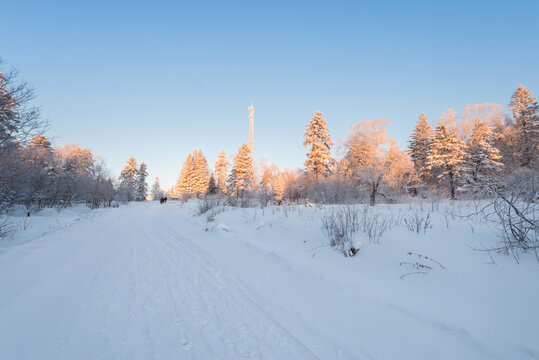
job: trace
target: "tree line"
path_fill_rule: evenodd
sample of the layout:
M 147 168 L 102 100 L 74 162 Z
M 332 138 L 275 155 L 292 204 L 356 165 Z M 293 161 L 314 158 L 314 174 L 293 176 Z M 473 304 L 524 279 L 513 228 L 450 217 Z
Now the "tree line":
M 411 135 L 406 149 L 402 149 L 387 134 L 388 119 L 366 120 L 351 126 L 350 133 L 339 148 L 339 157 L 332 154 L 333 144 L 326 120 L 318 111 L 306 125 L 303 144 L 307 150 L 304 170 L 280 171 L 278 167 L 265 161 L 255 164 L 249 147 L 244 143 L 230 158 L 223 150 L 219 155 L 212 174 L 201 150 L 197 150 L 186 159 L 176 184 L 170 191 L 184 199 L 214 194 L 226 196 L 230 199 L 257 199 L 267 204 L 269 200 L 279 204 L 284 201 L 295 202 L 305 199 L 323 203 L 338 203 L 367 201 L 374 205 L 381 197 L 384 202 L 393 202 L 404 196 L 445 196 L 456 200 L 458 192 L 464 196 L 485 196 L 494 188 L 513 186 L 531 188 L 532 195 L 537 169 L 539 107 L 533 93 L 520 84 L 512 95 L 509 104 L 510 114 L 505 114 L 502 106 L 497 104 L 479 104 L 467 106 L 459 117 L 451 108 L 435 123 L 431 123 L 423 112 L 420 116 Z
M 187 156 L 174 187 L 164 192 L 157 178 L 148 190 L 146 165 L 130 158 L 118 177 L 111 176 L 102 159 L 76 144 L 56 148 L 44 134 L 48 124 L 40 118 L 39 109 L 31 105 L 35 94 L 28 84 L 19 80 L 15 71 L 0 74 L 0 206 L 18 203 L 39 206 L 68 206 L 75 202 L 84 202 L 93 207 L 108 206 L 120 201 L 142 201 L 149 197 L 157 199 L 165 195 L 178 195 L 182 200 L 209 195 L 225 197 L 232 204 L 247 204 L 252 200 L 264 204 L 302 201 L 306 199 L 322 203 L 340 203 L 364 201 L 374 204 L 380 201 L 393 202 L 405 196 L 445 196 L 454 199 L 461 195 L 486 194 L 494 188 L 510 187 L 527 188 L 532 197 L 536 194 L 534 182 L 537 172 L 539 106 L 532 92 L 520 84 L 509 100 L 510 114 L 506 114 L 502 106 L 495 104 L 468 105 L 459 116 L 454 110 L 448 110 L 438 121 L 430 122 L 425 114 L 421 114 L 412 132 L 407 148 L 402 149 L 387 135 L 388 119 L 365 120 L 350 127 L 350 133 L 336 149 L 323 114 L 317 111 L 306 125 L 303 144 L 307 151 L 303 169 L 284 170 L 262 158 L 256 164 L 248 144 L 242 144 L 233 156 L 221 151 L 211 171 L 206 158 L 200 149 Z
M 114 202 L 137 200 L 143 200 L 147 197 L 146 166 L 143 162 L 139 167 L 134 158 L 129 159 L 128 164 L 118 179 L 111 175 L 103 160 L 88 149 L 75 144 L 58 147 L 53 146 L 51 142 L 44 134 L 48 126 L 47 122 L 42 120 L 38 108 L 31 105 L 35 95 L 33 89 L 25 82 L 20 80 L 16 71 L 10 68 L 7 72 L 0 72 L 0 208 L 14 204 L 23 204 L 29 207 L 69 206 L 75 203 L 85 203 L 94 208 L 112 206 Z

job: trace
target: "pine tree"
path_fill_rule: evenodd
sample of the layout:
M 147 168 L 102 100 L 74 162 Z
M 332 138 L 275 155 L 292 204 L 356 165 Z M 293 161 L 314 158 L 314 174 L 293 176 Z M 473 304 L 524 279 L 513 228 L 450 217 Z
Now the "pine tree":
M 226 192 L 226 184 L 229 173 L 230 163 L 226 154 L 224 151 L 221 151 L 218 156 L 218 158 L 215 164 L 215 178 L 217 187 L 219 192 L 225 194 Z
M 217 186 L 215 178 L 213 174 L 211 174 L 208 186 L 207 195 L 212 195 L 217 194 L 219 190 Z
M 307 129 L 304 135 L 304 141 L 303 145 L 309 150 L 307 154 L 307 159 L 305 162 L 307 172 L 314 175 L 317 181 L 321 175 L 327 175 L 330 171 L 330 167 L 334 161 L 332 157 L 330 147 L 334 144 L 332 143 L 326 121 L 322 116 L 322 112 L 316 112 L 314 117 L 309 122 L 306 126 Z
M 534 168 L 537 164 L 539 140 L 539 106 L 536 99 L 528 89 L 520 84 L 513 94 L 509 105 L 515 120 L 515 127 L 517 131 L 518 140 L 515 145 L 515 150 L 520 161 L 520 166 Z
M 176 184 L 176 192 L 184 199 L 190 196 L 197 196 L 207 194 L 210 175 L 207 164 L 207 161 L 201 150 L 195 150 L 193 154 L 189 154 L 182 168 Z
M 135 200 L 138 201 L 143 201 L 146 199 L 147 193 L 147 189 L 148 187 L 146 182 L 146 178 L 148 174 L 146 165 L 143 161 L 143 163 L 141 163 L 136 175 L 136 189 Z
M 158 177 L 156 177 L 154 182 L 151 188 L 150 194 L 153 200 L 157 200 L 163 197 L 163 192 L 160 185 L 160 181 Z
M 462 164 L 465 158 L 464 145 L 462 141 L 458 139 L 457 135 L 454 131 L 450 131 L 445 123 L 446 122 L 441 122 L 436 128 L 435 134 L 427 160 L 427 168 L 432 169 L 436 168 L 441 170 L 439 178 L 446 176 L 448 177 L 451 199 L 456 199 L 455 194 L 456 182 L 460 175 L 462 168 Z
M 176 191 L 177 195 L 178 195 L 184 199 L 194 192 L 193 175 L 194 166 L 193 159 L 193 155 L 189 154 L 186 160 L 183 165 L 179 176 L 176 183 Z
M 284 199 L 284 180 L 282 175 L 280 172 L 274 176 L 273 179 L 272 185 L 273 195 L 274 201 L 279 205 L 281 205 Z
M 423 112 L 420 116 L 416 126 L 415 126 L 409 142 L 410 156 L 414 164 L 414 166 L 422 181 L 426 183 L 432 175 L 430 171 L 427 168 L 427 160 L 432 142 L 433 130 L 427 118 Z
M 494 145 L 495 138 L 492 128 L 485 122 L 477 121 L 474 126 L 469 140 L 465 148 L 466 154 L 466 161 L 463 165 L 464 172 L 468 181 L 481 184 L 492 183 L 503 167 L 499 150 Z
M 120 177 L 120 186 L 124 192 L 126 196 L 126 200 L 130 201 L 134 200 L 135 196 L 136 186 L 136 181 L 138 169 L 138 166 L 134 157 L 131 157 L 127 162 L 127 164 L 122 171 Z
M 252 187 L 254 179 L 254 174 L 253 159 L 248 145 L 242 144 L 234 158 L 233 166 L 228 181 L 228 193 L 237 197 L 244 197 L 247 191 Z
M 192 192 L 197 195 L 204 195 L 207 193 L 210 176 L 209 170 L 207 165 L 207 161 L 203 154 L 201 150 L 195 150 L 193 154 L 193 167 L 191 175 L 193 179 L 191 179 L 193 186 Z

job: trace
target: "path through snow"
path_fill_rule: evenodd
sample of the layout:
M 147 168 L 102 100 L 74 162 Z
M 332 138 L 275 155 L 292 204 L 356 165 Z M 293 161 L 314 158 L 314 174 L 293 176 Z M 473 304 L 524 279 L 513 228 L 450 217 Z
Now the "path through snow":
M 363 248 L 357 258 L 345 259 L 332 249 L 308 250 L 320 247 L 316 239 L 320 231 L 316 214 L 303 214 L 290 221 L 267 212 L 262 222 L 254 209 L 232 209 L 219 215 L 214 223 L 206 224 L 206 217 L 193 217 L 193 206 L 171 203 L 163 206 L 154 202 L 96 211 L 94 216 L 21 245 L 6 248 L 0 255 L 0 359 L 355 359 L 539 359 L 539 349 L 534 341 L 537 329 L 539 293 L 530 284 L 539 279 L 535 262 L 518 266 L 508 257 L 499 259 L 501 266 L 484 265 L 481 254 L 471 251 L 463 241 L 429 234 L 421 237 L 399 229 L 386 243 Z M 448 269 L 401 282 L 399 261 L 406 260 L 406 251 L 417 248 L 443 261 Z M 522 306 L 499 313 L 512 298 L 519 298 Z M 467 225 L 453 231 L 470 232 Z M 441 227 L 437 235 L 446 233 L 447 229 Z M 519 277 L 527 286 L 514 282 Z

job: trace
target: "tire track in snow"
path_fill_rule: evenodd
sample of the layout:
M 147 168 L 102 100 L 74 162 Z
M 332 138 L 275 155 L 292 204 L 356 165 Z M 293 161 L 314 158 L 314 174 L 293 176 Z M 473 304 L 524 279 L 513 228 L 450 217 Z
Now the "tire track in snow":
M 261 358 L 271 357 L 271 349 L 288 348 L 286 358 L 316 358 L 316 356 L 296 338 L 276 321 L 263 309 L 250 298 L 247 292 L 236 279 L 229 275 L 214 262 L 209 261 L 208 254 L 196 246 L 163 221 L 159 225 L 158 237 L 166 247 L 159 252 L 166 255 L 171 268 L 176 263 L 188 260 L 182 267 L 197 269 L 192 280 L 197 287 L 191 288 L 195 292 L 191 295 L 202 305 L 194 308 L 199 317 L 201 309 L 215 316 L 216 321 L 228 323 L 243 333 L 242 343 L 234 343 L 238 350 L 248 343 L 253 348 L 265 348 L 266 354 L 262 354 Z M 214 328 L 218 335 L 231 330 L 225 328 Z M 223 314 L 235 313 L 236 321 L 231 321 L 230 315 L 224 318 Z M 220 339 L 230 344 L 230 336 L 225 336 Z M 226 306 L 220 305 L 220 308 L 214 309 L 215 305 L 226 301 Z M 256 354 L 251 353 L 245 355 L 256 356 Z M 252 330 L 257 330 L 259 334 L 253 333 Z M 182 254 L 181 260 L 176 256 Z M 253 335 L 257 336 L 254 340 Z

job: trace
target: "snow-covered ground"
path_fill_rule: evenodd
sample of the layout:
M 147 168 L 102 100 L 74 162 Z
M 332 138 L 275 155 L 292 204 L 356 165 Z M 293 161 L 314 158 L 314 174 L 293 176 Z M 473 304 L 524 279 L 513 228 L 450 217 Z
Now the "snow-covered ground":
M 271 207 L 263 209 L 220 208 L 209 222 L 209 214 L 197 215 L 197 200 L 186 204 L 149 202 L 92 211 L 82 208 L 43 211 L 29 218 L 10 216 L 18 231 L 0 242 L 0 359 L 400 359 L 539 359 L 539 264 L 532 255 L 520 257 L 520 265 L 510 256 L 472 250 L 497 243 L 497 234 L 489 224 L 453 216 L 472 212 L 472 203 L 380 205 L 371 210 L 391 220 L 392 226 L 375 245 L 360 231 L 360 253 L 349 259 L 327 245 L 319 218 L 332 207 Z M 409 230 L 402 220 L 417 213 L 431 213 L 432 228 L 418 234 Z M 431 267 L 415 269 L 415 262 Z

